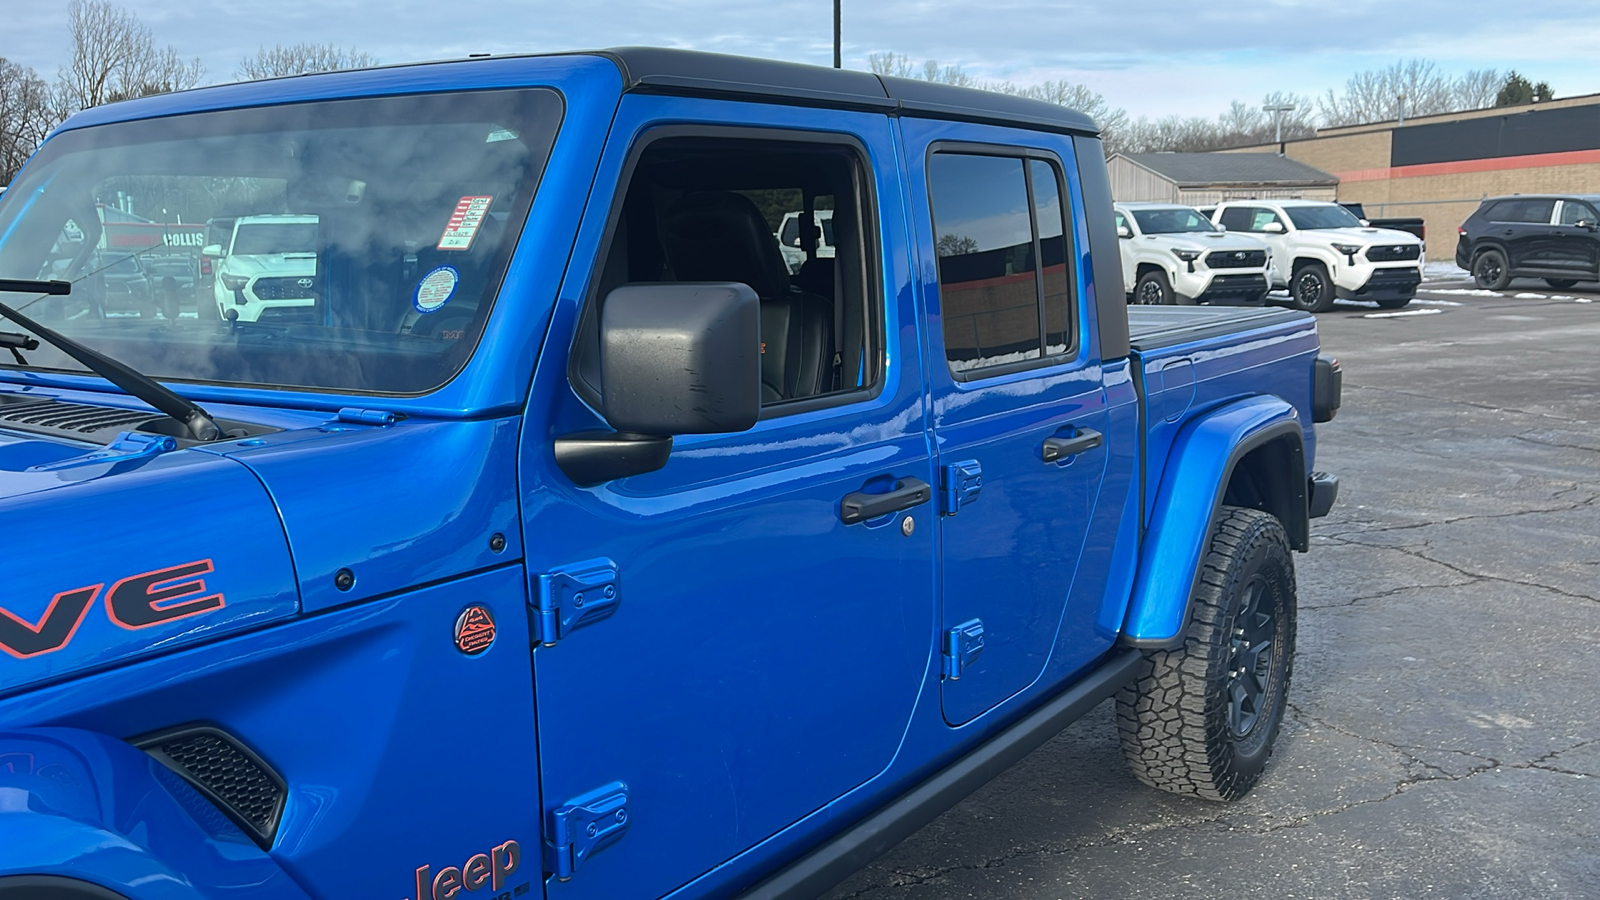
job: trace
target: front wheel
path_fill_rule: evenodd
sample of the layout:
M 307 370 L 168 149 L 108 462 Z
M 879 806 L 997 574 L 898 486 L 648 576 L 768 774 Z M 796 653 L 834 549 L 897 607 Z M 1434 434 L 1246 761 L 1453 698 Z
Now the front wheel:
M 1174 303 L 1174 294 L 1165 273 L 1158 270 L 1151 270 L 1140 276 L 1134 290 L 1134 302 L 1143 305 L 1170 305 Z
M 1335 298 L 1334 286 L 1326 268 L 1320 263 L 1311 262 L 1301 265 L 1294 270 L 1290 280 L 1290 296 L 1296 308 L 1313 313 L 1326 311 L 1333 306 Z
M 1504 290 L 1511 280 L 1505 255 L 1497 249 L 1485 249 L 1474 259 L 1472 272 L 1476 285 L 1481 289 L 1496 291 Z
M 1269 513 L 1242 507 L 1225 507 L 1212 535 L 1192 604 L 1192 617 L 1182 647 L 1150 653 L 1135 680 L 1117 694 L 1117 718 L 1124 755 L 1134 775 L 1145 784 L 1166 791 L 1222 801 L 1239 799 L 1253 787 L 1263 772 L 1282 721 L 1292 668 L 1296 625 L 1296 587 L 1290 548 L 1282 523 Z

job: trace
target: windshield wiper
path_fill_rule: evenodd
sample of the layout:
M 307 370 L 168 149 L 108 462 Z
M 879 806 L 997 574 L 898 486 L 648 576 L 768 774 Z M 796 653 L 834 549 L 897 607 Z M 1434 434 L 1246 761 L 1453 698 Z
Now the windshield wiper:
M 32 320 L 4 303 L 0 303 L 0 315 L 11 320 L 46 341 L 122 390 L 182 424 L 194 439 L 205 442 L 213 441 L 223 436 L 221 428 L 202 408 L 151 378 L 101 353 Z M 31 293 L 63 296 L 71 293 L 71 284 L 63 281 L 33 281 L 0 279 L 0 292 Z

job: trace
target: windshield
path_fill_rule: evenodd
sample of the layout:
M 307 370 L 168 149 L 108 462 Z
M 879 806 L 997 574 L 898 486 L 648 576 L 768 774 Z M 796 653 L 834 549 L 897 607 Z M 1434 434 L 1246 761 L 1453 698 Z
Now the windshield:
M 294 253 L 315 253 L 317 248 L 318 228 L 315 222 L 301 224 L 239 224 L 231 251 L 231 255 L 260 255 Z
M 11 304 L 50 326 L 155 378 L 373 393 L 420 393 L 441 385 L 463 366 L 476 344 L 559 124 L 562 101 L 549 89 L 524 89 L 321 102 L 187 115 L 70 130 L 49 141 L 0 202 L 0 278 L 69 280 L 74 284 L 70 297 L 18 297 Z M 166 258 L 162 272 L 193 272 L 192 277 L 161 277 L 130 291 L 112 279 L 140 272 L 136 260 Z M 47 346 L 25 354 L 29 367 L 81 371 L 83 367 Z
M 1285 206 L 1285 211 L 1298 230 L 1361 227 L 1361 221 L 1350 212 L 1342 207 L 1332 204 L 1325 206 Z
M 1131 211 L 1142 233 L 1147 234 L 1202 232 L 1212 232 L 1217 229 L 1195 210 L 1185 207 L 1138 209 Z

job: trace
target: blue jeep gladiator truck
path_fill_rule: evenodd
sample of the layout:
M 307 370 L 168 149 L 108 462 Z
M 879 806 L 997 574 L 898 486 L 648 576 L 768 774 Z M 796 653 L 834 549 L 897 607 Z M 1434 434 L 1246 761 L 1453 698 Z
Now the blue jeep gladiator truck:
M 1221 801 L 1242 796 L 1261 776 L 1284 710 L 1295 637 L 1294 552 L 1336 497 L 1337 479 L 1313 471 L 1314 429 L 1339 407 L 1338 364 L 1321 357 L 1314 318 L 1291 310 L 1126 309 L 1103 149 L 1090 119 L 1046 103 L 860 73 L 678 51 L 628 50 L 404 66 L 217 87 L 109 105 L 76 114 L 47 141 L 0 201 L 0 516 L 12 579 L 0 607 L 0 900 L 119 898 L 465 898 L 800 897 L 818 894 L 1110 697 L 1135 775 L 1155 787 Z M 216 278 L 163 310 L 107 311 L 102 264 L 150 248 L 119 248 L 109 222 L 225 223 L 228 241 L 195 248 Z M 791 275 L 772 231 L 792 211 L 831 210 L 833 256 L 802 235 L 807 260 Z

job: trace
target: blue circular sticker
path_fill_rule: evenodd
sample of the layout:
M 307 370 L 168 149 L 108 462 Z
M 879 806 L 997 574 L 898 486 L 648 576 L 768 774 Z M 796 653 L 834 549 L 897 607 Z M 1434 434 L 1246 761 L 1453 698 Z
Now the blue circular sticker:
M 416 311 L 423 314 L 433 313 L 443 307 L 453 295 L 460 279 L 459 270 L 447 265 L 438 267 L 427 273 L 418 284 L 413 299 L 413 306 Z

